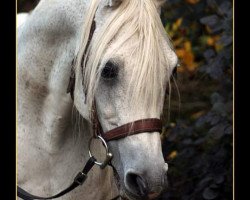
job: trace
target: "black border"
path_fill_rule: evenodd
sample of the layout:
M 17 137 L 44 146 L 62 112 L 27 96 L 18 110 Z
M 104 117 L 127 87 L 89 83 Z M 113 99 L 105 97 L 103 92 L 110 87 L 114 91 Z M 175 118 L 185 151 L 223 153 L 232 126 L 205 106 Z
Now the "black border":
M 1 78 L 1 104 L 2 108 L 1 117 L 1 124 L 5 128 L 1 128 L 2 140 L 1 151 L 2 155 L 0 159 L 1 165 L 1 173 L 4 178 L 1 185 L 1 196 L 6 195 L 7 199 L 16 199 L 15 192 L 16 155 L 16 132 L 15 121 L 16 109 L 15 105 L 16 91 L 16 86 L 15 81 L 16 73 L 15 69 L 16 65 L 16 34 L 16 21 L 16 1 L 6 0 L 2 2 L 1 23 L 1 44 L 1 65 Z M 243 199 L 249 195 L 243 193 L 248 192 L 248 173 L 250 169 L 248 166 L 249 152 L 248 146 L 250 141 L 247 137 L 249 134 L 249 111 L 248 113 L 250 98 L 248 93 L 250 87 L 248 82 L 250 73 L 246 70 L 250 68 L 249 59 L 249 45 L 246 43 L 250 40 L 248 28 L 249 11 L 247 5 L 244 5 L 238 1 L 234 0 L 235 18 L 235 38 L 234 42 L 235 52 L 235 63 L 234 67 L 235 75 L 235 116 L 235 164 L 235 200 Z M 248 61 L 248 62 L 244 60 L 245 57 Z
M 249 194 L 247 193 L 249 189 L 249 178 L 248 176 L 250 168 L 249 167 L 249 148 L 248 148 L 250 140 L 248 139 L 250 134 L 249 131 L 249 104 L 250 100 L 249 87 L 249 76 L 250 74 L 248 69 L 250 68 L 248 60 L 250 56 L 249 53 L 249 46 L 248 42 L 250 38 L 249 35 L 249 23 L 248 25 L 249 12 L 247 2 L 245 6 L 241 1 L 234 0 L 234 6 L 235 16 L 234 21 L 235 25 L 234 29 L 235 33 L 234 38 L 235 61 L 234 65 L 235 75 L 235 80 L 234 84 L 235 88 L 235 111 L 234 115 L 235 129 L 235 164 L 234 162 L 235 170 L 235 200 L 245 199 Z
M 1 58 L 1 71 L 0 75 L 1 85 L 1 124 L 1 143 L 0 147 L 1 155 L 0 159 L 1 173 L 1 199 L 16 199 L 16 133 L 16 103 L 15 99 L 16 95 L 16 33 L 16 1 L 10 0 L 1 2 L 1 32 L 1 54 L 0 52 Z

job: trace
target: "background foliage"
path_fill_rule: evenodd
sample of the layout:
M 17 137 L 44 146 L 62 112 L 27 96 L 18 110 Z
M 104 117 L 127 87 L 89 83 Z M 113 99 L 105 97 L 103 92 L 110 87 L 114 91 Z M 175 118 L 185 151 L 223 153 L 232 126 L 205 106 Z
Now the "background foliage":
M 178 69 L 178 77 L 176 81 L 178 88 L 173 85 L 171 99 L 171 117 L 165 121 L 164 131 L 162 135 L 164 156 L 169 165 L 169 187 L 160 199 L 175 200 L 228 200 L 232 199 L 232 165 L 233 137 L 232 118 L 233 106 L 232 102 L 233 94 L 232 38 L 232 2 L 228 0 L 168 0 L 163 7 L 161 16 L 163 24 L 173 43 L 180 61 L 181 65 Z M 18 0 L 18 12 L 29 11 L 37 4 L 38 0 Z M 178 89 L 180 94 L 180 101 L 178 97 Z

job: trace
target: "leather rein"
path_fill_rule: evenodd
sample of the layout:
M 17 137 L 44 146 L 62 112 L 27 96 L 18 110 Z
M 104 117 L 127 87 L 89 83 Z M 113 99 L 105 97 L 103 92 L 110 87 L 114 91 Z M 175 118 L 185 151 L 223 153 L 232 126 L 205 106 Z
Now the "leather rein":
M 101 124 L 99 120 L 96 107 L 96 103 L 94 101 L 92 109 L 92 117 L 91 121 L 92 121 L 93 136 L 89 143 L 89 154 L 90 158 L 85 165 L 82 171 L 79 172 L 74 179 L 74 181 L 65 189 L 57 194 L 50 197 L 41 197 L 33 195 L 24 190 L 17 185 L 17 196 L 25 200 L 42 199 L 52 199 L 60 197 L 68 193 L 80 185 L 84 183 L 87 178 L 87 174 L 92 168 L 95 164 L 99 165 L 101 169 L 105 168 L 108 164 L 112 166 L 111 163 L 112 155 L 109 151 L 108 147 L 107 142 L 113 140 L 117 140 L 131 135 L 143 133 L 161 132 L 162 128 L 162 120 L 155 118 L 142 119 L 132 122 L 123 125 L 106 132 L 103 131 Z M 92 155 L 91 150 L 91 142 L 94 137 L 101 140 L 106 150 L 106 159 L 102 162 L 97 162 L 96 158 Z M 67 93 L 70 93 L 73 101 L 74 101 L 75 76 L 75 72 L 73 68 L 74 60 L 72 62 L 71 74 L 67 90 Z M 93 20 L 91 27 L 89 38 L 85 51 L 84 55 L 84 59 L 85 59 L 87 48 L 88 50 L 95 28 L 95 21 Z M 117 199 L 121 196 L 117 196 L 113 200 Z

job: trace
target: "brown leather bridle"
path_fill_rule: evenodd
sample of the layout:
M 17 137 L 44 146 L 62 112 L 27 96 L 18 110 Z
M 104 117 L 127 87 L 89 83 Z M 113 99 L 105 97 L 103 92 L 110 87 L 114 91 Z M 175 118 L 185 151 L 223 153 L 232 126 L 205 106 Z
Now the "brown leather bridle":
M 147 132 L 161 132 L 162 130 L 162 122 L 160 119 L 154 118 L 149 118 L 137 120 L 117 127 L 106 132 L 103 131 L 102 127 L 97 114 L 96 104 L 94 101 L 94 104 L 92 108 L 92 124 L 93 134 L 96 139 L 99 135 L 107 142 L 112 140 L 116 140 L 132 135 Z

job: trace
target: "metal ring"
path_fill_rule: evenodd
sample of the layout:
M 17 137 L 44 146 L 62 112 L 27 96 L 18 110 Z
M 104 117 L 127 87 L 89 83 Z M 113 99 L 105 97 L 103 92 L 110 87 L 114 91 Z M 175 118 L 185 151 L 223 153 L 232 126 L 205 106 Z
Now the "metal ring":
M 105 148 L 106 152 L 106 157 L 104 161 L 103 162 L 99 162 L 95 161 L 95 164 L 101 167 L 102 168 L 103 168 L 107 165 L 107 161 L 111 160 L 112 156 L 112 155 L 109 151 L 108 146 L 105 140 L 104 139 L 104 138 L 99 135 L 97 136 L 98 138 L 96 139 L 100 139 L 102 142 Z M 95 138 L 91 137 L 91 139 L 89 141 L 89 156 L 92 157 L 93 157 L 92 153 L 91 152 L 91 146 L 92 140 Z

